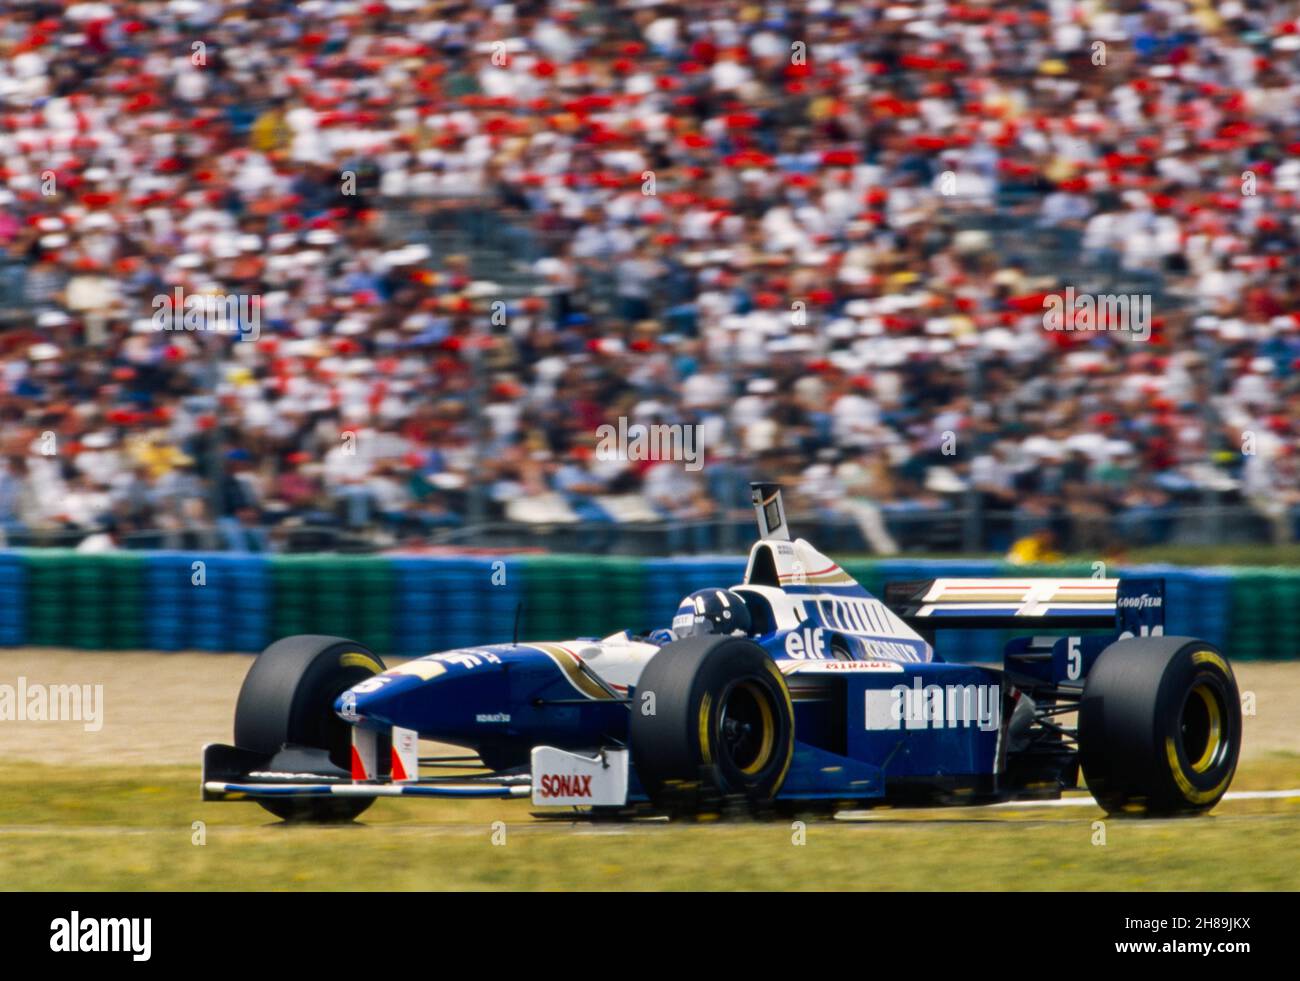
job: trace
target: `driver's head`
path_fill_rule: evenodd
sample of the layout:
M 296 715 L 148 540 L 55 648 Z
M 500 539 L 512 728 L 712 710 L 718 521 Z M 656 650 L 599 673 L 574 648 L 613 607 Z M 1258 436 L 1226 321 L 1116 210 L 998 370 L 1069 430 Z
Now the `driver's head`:
M 749 611 L 742 598 L 733 591 L 722 589 L 707 589 L 696 591 L 683 599 L 673 619 L 673 632 L 680 639 L 693 636 L 708 635 L 729 635 L 737 632 L 748 634 L 751 629 L 751 619 Z

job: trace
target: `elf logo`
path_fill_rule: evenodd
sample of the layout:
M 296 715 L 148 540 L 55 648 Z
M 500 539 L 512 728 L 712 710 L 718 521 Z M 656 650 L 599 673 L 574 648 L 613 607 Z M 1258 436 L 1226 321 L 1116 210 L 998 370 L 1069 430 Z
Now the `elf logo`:
M 868 731 L 957 729 L 975 726 L 984 731 L 996 730 L 1001 725 L 1001 694 L 999 685 L 926 685 L 918 675 L 911 686 L 897 685 L 890 689 L 874 689 L 865 691 L 865 727 Z
M 785 641 L 785 651 L 787 656 L 793 659 L 826 659 L 825 631 L 822 627 L 797 629 L 788 634 Z
M 81 918 L 78 910 L 73 910 L 68 918 L 57 918 L 51 921 L 50 950 L 56 952 L 130 952 L 134 961 L 149 961 L 151 954 L 151 918 Z
M 541 792 L 540 796 L 544 798 L 571 797 L 592 798 L 591 775 L 569 774 L 543 774 L 540 782 Z

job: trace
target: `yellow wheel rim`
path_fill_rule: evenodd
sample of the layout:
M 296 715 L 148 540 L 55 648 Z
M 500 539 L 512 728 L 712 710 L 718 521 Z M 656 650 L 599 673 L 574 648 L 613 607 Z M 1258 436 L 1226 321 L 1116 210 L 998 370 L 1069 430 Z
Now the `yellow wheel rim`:
M 1223 718 L 1219 702 L 1208 684 L 1201 682 L 1194 686 L 1188 697 L 1189 705 L 1198 704 L 1204 708 L 1206 719 L 1206 731 L 1205 746 L 1199 758 L 1189 764 L 1195 773 L 1203 773 L 1210 769 L 1218 757 L 1223 741 Z M 1188 712 L 1185 706 L 1184 715 Z
M 720 705 L 717 722 L 720 742 L 724 739 L 721 730 L 726 721 L 727 710 L 738 693 L 744 693 L 757 709 L 757 724 L 760 729 L 759 744 L 751 760 L 743 766 L 737 761 L 733 761 L 742 774 L 750 777 L 759 773 L 771 762 L 776 740 L 775 715 L 767 691 L 755 681 L 741 681 L 727 693 L 725 701 Z

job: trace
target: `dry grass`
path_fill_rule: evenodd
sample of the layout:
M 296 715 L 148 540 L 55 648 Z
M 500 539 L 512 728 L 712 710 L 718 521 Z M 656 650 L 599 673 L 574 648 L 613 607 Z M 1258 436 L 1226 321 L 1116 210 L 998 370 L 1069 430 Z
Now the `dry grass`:
M 198 800 L 198 751 L 203 742 L 229 740 L 234 701 L 250 659 L 243 655 L 111 653 L 27 649 L 0 652 L 0 682 L 104 684 L 107 719 L 101 732 L 89 733 L 76 723 L 0 723 L 0 882 L 8 889 L 1028 889 L 1300 889 L 1300 801 L 1225 802 L 1209 817 L 1177 821 L 1106 821 L 1106 845 L 1094 844 L 1101 812 L 1093 808 L 877 810 L 856 821 L 809 821 L 805 845 L 795 845 L 791 823 L 597 825 L 535 820 L 526 801 L 379 801 L 356 826 L 337 828 L 284 827 L 252 804 L 204 804 Z M 1248 719 L 1243 760 L 1233 790 L 1300 787 L 1300 664 L 1237 664 L 1241 688 L 1256 695 L 1256 715 Z M 207 844 L 193 844 L 195 821 L 204 823 Z M 505 844 L 493 844 L 494 827 L 505 830 Z

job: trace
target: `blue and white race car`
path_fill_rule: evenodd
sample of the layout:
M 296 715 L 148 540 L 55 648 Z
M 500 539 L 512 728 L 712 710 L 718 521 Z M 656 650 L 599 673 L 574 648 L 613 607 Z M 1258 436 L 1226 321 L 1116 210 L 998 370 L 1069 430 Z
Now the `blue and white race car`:
M 252 799 L 284 819 L 350 820 L 381 796 L 532 798 L 533 805 L 612 815 L 798 811 L 847 804 L 980 804 L 1027 797 L 1054 798 L 1083 778 L 1106 811 L 1169 814 L 1206 811 L 1224 795 L 1235 771 L 1243 731 L 1237 684 L 1227 659 L 1208 642 L 1165 635 L 1162 579 L 942 579 L 890 584 L 882 601 L 805 541 L 791 540 L 778 487 L 756 483 L 751 489 L 760 530 L 741 584 L 695 592 L 684 599 L 670 629 L 550 642 L 491 644 L 432 654 L 387 670 L 379 657 L 354 641 L 328 636 L 293 636 L 272 644 L 254 661 L 235 708 L 235 745 L 209 745 L 204 749 L 202 791 L 205 800 Z M 937 628 L 1032 629 L 1033 634 L 1007 642 L 1001 668 L 942 661 L 932 646 Z M 422 756 L 421 739 L 464 748 L 464 755 Z

